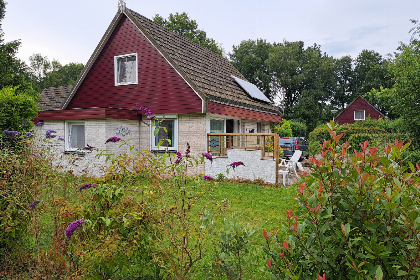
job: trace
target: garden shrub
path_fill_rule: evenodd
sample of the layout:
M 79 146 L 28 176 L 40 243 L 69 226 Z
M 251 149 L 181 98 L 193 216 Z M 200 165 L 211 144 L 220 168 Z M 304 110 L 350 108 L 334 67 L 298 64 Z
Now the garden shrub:
M 316 142 L 317 143 L 322 143 L 331 139 L 331 137 L 328 131 L 328 129 L 324 124 L 322 127 L 318 127 L 313 130 L 313 131 L 309 133 L 309 137 L 308 139 L 310 143 Z
M 293 135 L 291 124 L 286 119 L 282 119 L 282 122 L 280 123 L 271 123 L 271 130 L 274 134 L 275 133 L 279 134 L 279 137 L 292 137 Z
M 349 155 L 349 143 L 338 144 L 344 134 L 336 135 L 333 122 L 329 129 L 332 140 L 324 142 L 320 160 L 311 158 L 312 168 L 310 174 L 303 173 L 303 182 L 299 184 L 298 193 L 295 199 L 299 205 L 297 213 L 287 211 L 289 223 L 283 228 L 289 235 L 288 241 L 278 240 L 276 232 L 265 234 L 267 246 L 263 249 L 268 258 L 267 264 L 274 279 L 416 279 L 420 273 L 420 238 L 420 218 L 418 207 L 420 200 L 420 166 L 409 163 L 403 164 L 402 155 L 409 145 L 397 140 L 392 144 L 385 148 L 381 157 L 378 149 L 370 147 L 368 140 L 361 144 L 362 151 Z
M 307 135 L 307 126 L 305 123 L 301 122 L 298 120 L 289 120 L 290 125 L 292 130 L 292 135 L 296 137 L 306 137 Z
M 359 152 L 363 149 L 362 148 L 359 144 L 370 140 L 372 146 L 374 141 L 371 135 L 372 134 L 362 133 L 358 133 L 356 134 L 352 134 L 348 139 L 349 147 L 350 149 L 354 149 Z M 373 145 L 376 147 L 377 147 L 377 145 Z
M 361 126 L 360 126 L 353 124 L 343 124 L 345 125 L 338 126 L 336 130 L 337 134 L 339 134 L 344 133 L 344 134 L 341 140 L 341 143 L 346 143 L 344 142 L 349 141 L 350 137 L 355 134 L 368 134 L 377 136 L 378 135 L 388 133 L 383 129 L 379 127 Z
M 1 133 L 5 130 L 12 131 L 17 131 L 22 134 L 24 134 L 30 130 L 33 126 L 32 118 L 37 117 L 38 112 L 37 101 L 32 88 L 24 91 L 18 91 L 18 87 L 6 87 L 0 90 L 0 142 L 6 142 L 10 143 L 16 141 L 9 141 L 11 140 L 5 133 Z

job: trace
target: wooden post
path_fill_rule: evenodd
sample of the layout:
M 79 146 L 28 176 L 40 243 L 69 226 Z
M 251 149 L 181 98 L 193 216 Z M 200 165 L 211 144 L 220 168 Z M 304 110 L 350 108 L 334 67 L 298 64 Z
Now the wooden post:
M 261 152 L 261 159 L 263 159 L 265 155 L 265 137 L 267 136 L 263 135 L 261 138 L 262 142 L 261 140 L 261 149 L 262 147 Z
M 222 137 L 223 136 L 219 135 L 219 156 L 222 156 Z
M 279 147 L 279 136 L 277 133 L 274 135 L 273 144 L 273 155 L 276 162 L 276 183 L 280 182 L 279 181 Z

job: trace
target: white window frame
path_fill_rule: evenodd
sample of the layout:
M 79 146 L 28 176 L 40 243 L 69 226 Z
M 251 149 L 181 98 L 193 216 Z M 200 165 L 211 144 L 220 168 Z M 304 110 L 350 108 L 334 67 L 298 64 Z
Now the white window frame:
M 365 110 L 354 110 L 354 120 L 365 120 Z M 363 118 L 361 119 L 356 119 L 356 112 L 363 112 Z
M 134 84 L 138 84 L 138 57 L 137 53 L 132 53 L 130 54 L 121 55 L 117 56 L 114 56 L 114 70 L 115 86 L 127 85 Z M 118 83 L 118 62 L 117 64 L 118 59 L 126 57 L 132 57 L 130 56 L 135 56 L 136 60 L 135 65 L 135 81 L 131 82 L 122 83 Z
M 85 121 L 71 120 L 67 120 L 69 121 L 65 121 L 65 151 L 80 151 L 80 149 L 78 148 L 70 147 L 70 133 L 71 125 L 74 124 L 83 124 L 84 128 L 85 139 L 84 140 L 86 146 L 86 128 Z M 80 147 L 81 149 L 85 147 Z
M 152 125 L 152 121 L 150 121 L 150 147 L 151 151 L 178 151 L 178 135 L 179 137 L 178 130 L 179 130 L 178 125 L 178 117 L 175 113 L 170 115 L 155 115 L 158 120 L 164 119 L 165 120 L 174 120 L 174 140 L 172 144 L 172 147 L 165 147 L 161 146 L 158 148 L 155 144 L 155 140 L 154 131 L 156 127 Z
M 208 133 L 211 133 L 211 126 L 210 124 L 211 120 L 222 120 L 224 123 L 224 129 L 223 133 L 226 133 L 226 123 L 228 119 L 233 119 L 235 121 L 239 121 L 238 126 L 238 132 L 236 133 L 241 133 L 242 129 L 242 120 L 241 118 L 233 117 L 220 117 L 212 116 L 209 118 L 208 129 L 209 129 Z

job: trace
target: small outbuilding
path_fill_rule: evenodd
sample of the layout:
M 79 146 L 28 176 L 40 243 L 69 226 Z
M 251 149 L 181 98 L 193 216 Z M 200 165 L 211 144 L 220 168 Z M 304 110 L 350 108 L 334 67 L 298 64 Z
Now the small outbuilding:
M 357 121 L 362 121 L 369 117 L 372 119 L 384 118 L 383 114 L 379 112 L 376 108 L 363 98 L 364 97 L 359 96 L 352 102 L 339 114 L 335 117 L 335 121 L 337 121 L 340 125 L 345 124 L 352 124 Z

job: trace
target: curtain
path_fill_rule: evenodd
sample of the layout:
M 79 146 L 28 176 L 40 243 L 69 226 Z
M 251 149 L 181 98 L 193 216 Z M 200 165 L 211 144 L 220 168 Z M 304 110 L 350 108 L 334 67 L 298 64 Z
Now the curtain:
M 85 147 L 85 135 L 84 124 L 69 124 L 70 126 L 69 148 L 81 148 Z
M 129 56 L 127 57 L 117 58 L 117 71 L 118 83 L 132 83 L 136 82 L 136 76 L 137 72 L 136 65 L 136 56 Z

